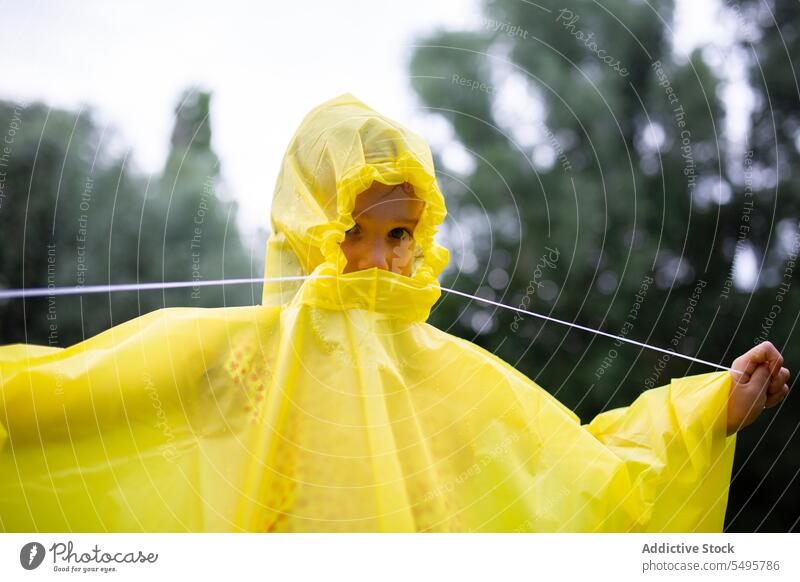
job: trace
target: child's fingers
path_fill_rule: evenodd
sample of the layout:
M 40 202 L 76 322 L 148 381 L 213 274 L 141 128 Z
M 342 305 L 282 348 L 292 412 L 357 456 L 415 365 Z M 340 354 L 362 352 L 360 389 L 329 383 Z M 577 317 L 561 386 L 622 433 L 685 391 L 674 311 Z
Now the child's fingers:
M 771 378 L 769 368 L 767 363 L 760 363 L 752 374 L 748 383 L 748 392 L 757 392 L 759 396 L 763 393 L 766 397 L 766 390 L 768 389 Z
M 783 358 L 775 346 L 770 341 L 765 341 L 751 349 L 733 361 L 732 367 L 737 373 L 734 374 L 734 379 L 738 382 L 743 383 L 747 383 L 759 365 L 763 363 L 767 364 L 771 373 L 777 373 L 781 368 L 783 364 Z
M 770 371 L 774 373 L 780 370 L 783 365 L 784 361 L 783 357 L 775 346 L 770 341 L 765 341 L 760 344 L 748 352 L 752 353 L 751 360 L 758 364 L 764 362 L 768 363 Z
M 768 395 L 779 393 L 783 391 L 783 387 L 787 384 L 790 374 L 788 368 L 781 368 L 777 374 L 773 374 L 771 378 L 770 384 L 768 388 Z
M 781 390 L 775 393 L 768 396 L 765 404 L 765 408 L 772 408 L 778 404 L 788 395 L 789 389 L 789 385 L 784 385 Z

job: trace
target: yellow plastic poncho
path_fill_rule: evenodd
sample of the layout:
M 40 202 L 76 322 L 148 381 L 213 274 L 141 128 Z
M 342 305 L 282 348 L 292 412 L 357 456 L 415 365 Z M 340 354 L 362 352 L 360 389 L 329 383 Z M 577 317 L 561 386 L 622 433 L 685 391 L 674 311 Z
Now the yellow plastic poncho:
M 440 294 L 435 284 L 449 257 L 433 238 L 446 213 L 428 145 L 418 136 L 346 94 L 318 106 L 303 120 L 285 155 L 275 190 L 265 276 L 327 275 L 332 277 L 266 284 L 261 306 L 224 308 L 169 308 L 146 314 L 64 350 L 17 344 L 0 349 L 0 529 L 4 531 L 493 531 L 722 531 L 736 438 L 725 436 L 725 409 L 731 381 L 728 371 L 674 379 L 671 384 L 644 392 L 631 406 L 602 413 L 587 425 L 533 381 L 487 351 L 424 323 Z M 392 185 L 408 180 L 427 204 L 414 236 L 421 249 L 411 278 L 375 268 L 341 275 L 345 260 L 339 244 L 350 225 L 354 198 L 375 180 Z

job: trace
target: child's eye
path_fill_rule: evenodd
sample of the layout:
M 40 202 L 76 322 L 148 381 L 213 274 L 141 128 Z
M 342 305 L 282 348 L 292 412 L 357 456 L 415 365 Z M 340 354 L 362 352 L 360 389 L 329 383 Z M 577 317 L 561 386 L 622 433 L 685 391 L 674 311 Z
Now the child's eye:
M 359 231 L 358 226 L 357 224 L 353 226 L 353 227 L 346 231 L 345 235 L 351 235 L 358 234 Z
M 390 237 L 398 239 L 402 239 L 406 237 L 411 237 L 411 233 L 405 228 L 399 227 L 390 231 Z

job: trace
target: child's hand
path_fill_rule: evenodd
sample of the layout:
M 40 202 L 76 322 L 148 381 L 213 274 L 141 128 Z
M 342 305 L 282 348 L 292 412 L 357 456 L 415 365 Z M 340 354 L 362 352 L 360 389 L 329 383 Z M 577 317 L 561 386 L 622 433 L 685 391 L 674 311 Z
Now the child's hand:
M 731 435 L 754 422 L 765 408 L 772 408 L 783 400 L 789 392 L 788 381 L 791 372 L 786 368 L 782 367 L 784 359 L 772 343 L 766 340 L 733 361 L 733 380 L 728 402 L 727 419 L 727 435 Z

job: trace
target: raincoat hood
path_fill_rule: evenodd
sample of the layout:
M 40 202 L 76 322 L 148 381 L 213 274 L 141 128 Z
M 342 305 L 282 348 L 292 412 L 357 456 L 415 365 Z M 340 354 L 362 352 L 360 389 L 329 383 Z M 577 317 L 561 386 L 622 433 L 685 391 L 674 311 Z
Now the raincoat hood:
M 430 149 L 423 139 L 400 124 L 378 113 L 347 92 L 323 103 L 306 115 L 291 141 L 284 156 L 275 188 L 271 211 L 272 232 L 267 245 L 265 278 L 307 275 L 332 277 L 304 281 L 266 282 L 263 290 L 262 305 L 283 305 L 293 300 L 334 309 L 365 308 L 371 311 L 412 320 L 424 321 L 440 294 L 436 286 L 436 280 L 449 261 L 449 252 L 435 241 L 436 230 L 446 216 L 445 202 L 437 183 Z M 413 234 L 418 251 L 410 277 L 375 268 L 342 275 L 347 260 L 340 247 L 346 231 L 353 226 L 352 212 L 357 195 L 369 188 L 374 180 L 391 186 L 407 182 L 413 185 L 415 193 L 424 203 L 422 215 Z

